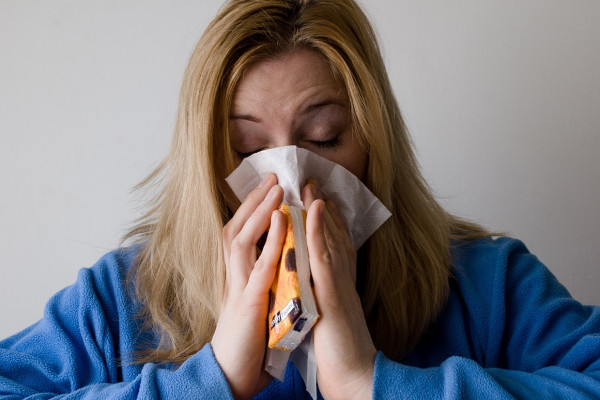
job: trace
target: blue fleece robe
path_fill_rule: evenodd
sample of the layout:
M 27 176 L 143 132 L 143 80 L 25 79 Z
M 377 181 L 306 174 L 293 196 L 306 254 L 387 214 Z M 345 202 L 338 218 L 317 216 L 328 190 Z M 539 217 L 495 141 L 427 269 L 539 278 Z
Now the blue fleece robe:
M 515 399 L 600 399 L 600 307 L 583 306 L 572 298 L 553 276 L 519 241 L 502 238 L 497 240 L 482 240 L 455 246 L 452 251 L 454 267 L 450 294 L 446 307 L 415 349 L 400 362 L 390 360 L 380 352 L 376 357 L 373 397 L 385 399 Z M 139 306 L 124 282 L 135 255 L 132 249 L 121 249 L 108 254 L 90 269 L 81 269 L 76 283 L 60 292 L 49 301 L 43 319 L 29 328 L 0 342 L 0 397 L 10 399 L 30 398 L 109 399 L 167 399 L 232 398 L 227 382 L 208 344 L 180 366 L 130 363 L 132 353 L 155 340 L 151 332 L 145 331 L 137 315 Z M 309 398 L 297 370 L 289 363 L 284 382 L 274 381 L 256 398 L 263 399 L 301 399 Z

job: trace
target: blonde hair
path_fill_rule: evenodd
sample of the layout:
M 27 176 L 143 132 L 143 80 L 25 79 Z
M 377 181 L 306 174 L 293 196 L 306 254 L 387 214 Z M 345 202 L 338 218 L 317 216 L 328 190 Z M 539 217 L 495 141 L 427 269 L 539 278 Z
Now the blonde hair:
M 166 160 L 139 186 L 156 189 L 148 211 L 125 239 L 142 244 L 133 276 L 137 294 L 144 305 L 147 320 L 160 336 L 160 344 L 144 353 L 143 361 L 182 362 L 211 340 L 219 315 L 226 280 L 222 244 L 222 228 L 239 204 L 223 179 L 235 168 L 235 158 L 229 144 L 229 113 L 236 85 L 251 64 L 297 48 L 307 48 L 318 52 L 328 63 L 347 91 L 355 130 L 369 157 L 366 185 L 394 214 L 359 251 L 360 292 L 365 316 L 375 345 L 392 359 L 399 359 L 414 346 L 443 307 L 448 295 L 451 271 L 450 248 L 452 239 L 485 236 L 486 232 L 477 226 L 460 220 L 446 213 L 435 200 L 420 174 L 411 143 L 391 88 L 372 28 L 358 5 L 351 0 L 232 0 L 227 3 L 205 31 L 189 61 L 181 91 L 173 143 Z

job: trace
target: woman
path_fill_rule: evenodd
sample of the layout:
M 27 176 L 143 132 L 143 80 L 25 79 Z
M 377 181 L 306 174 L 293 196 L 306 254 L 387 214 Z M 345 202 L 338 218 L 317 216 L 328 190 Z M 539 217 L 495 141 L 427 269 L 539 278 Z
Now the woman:
M 302 195 L 307 213 L 307 238 L 315 296 L 322 317 L 313 330 L 320 394 L 325 398 L 512 398 L 527 398 L 536 393 L 562 398 L 600 397 L 600 317 L 597 308 L 584 307 L 574 301 L 549 273 L 519 242 L 507 239 L 492 240 L 484 229 L 446 213 L 431 195 L 420 174 L 369 23 L 357 5 L 347 0 L 239 0 L 228 2 L 206 30 L 192 56 L 183 82 L 173 146 L 165 162 L 143 183 L 157 191 L 148 212 L 127 238 L 136 245 L 108 254 L 91 269 L 82 270 L 77 283 L 50 300 L 43 321 L 0 344 L 0 393 L 24 397 L 38 393 L 110 398 L 163 397 L 305 398 L 304 385 L 295 368 L 289 364 L 284 382 L 274 381 L 263 370 L 268 292 L 282 244 L 284 221 L 277 209 L 283 195 L 274 175 L 269 175 L 240 205 L 224 180 L 244 157 L 260 150 L 289 144 L 304 147 L 341 165 L 358 177 L 394 214 L 356 254 L 333 203 L 322 200 L 317 182 L 308 181 Z M 268 230 L 265 245 L 258 249 L 259 240 Z

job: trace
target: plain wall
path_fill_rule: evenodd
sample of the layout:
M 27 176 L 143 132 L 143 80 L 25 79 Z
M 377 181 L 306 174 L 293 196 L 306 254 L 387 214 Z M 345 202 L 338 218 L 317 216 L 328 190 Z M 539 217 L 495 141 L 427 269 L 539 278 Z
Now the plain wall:
M 363 3 L 376 26 L 391 79 L 425 175 L 441 202 L 451 211 L 523 240 L 581 302 L 600 304 L 600 247 L 596 243 L 600 235 L 600 30 L 600 1 L 527 0 L 523 1 L 370 0 Z M 186 62 L 200 34 L 221 5 L 217 1 L 55 0 L 47 2 L 0 0 L 0 178 L 2 183 L 0 217 L 0 338 L 15 332 L 38 320 L 50 295 L 75 281 L 79 268 L 90 266 L 104 253 L 118 246 L 122 235 L 139 213 L 140 201 L 130 190 L 166 155 L 173 127 L 178 92 Z

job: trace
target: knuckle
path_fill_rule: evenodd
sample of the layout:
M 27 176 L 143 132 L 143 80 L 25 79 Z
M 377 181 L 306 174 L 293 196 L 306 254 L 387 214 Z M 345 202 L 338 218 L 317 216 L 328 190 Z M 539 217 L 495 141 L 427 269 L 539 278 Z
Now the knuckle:
M 244 240 L 243 240 L 238 236 L 236 236 L 231 242 L 231 252 L 237 252 L 242 251 L 245 247 L 245 245 Z
M 331 253 L 327 250 L 322 250 L 318 255 L 318 259 L 323 263 L 329 265 L 333 264 L 332 263 L 332 258 Z
M 232 241 L 234 236 L 235 236 L 233 232 L 233 228 L 231 224 L 232 223 L 227 223 L 223 228 L 222 233 L 223 239 L 228 242 L 230 242 Z
M 253 189 L 252 189 L 247 196 L 246 200 L 248 200 L 256 202 L 263 200 L 262 199 L 265 195 L 265 188 L 257 187 Z
M 253 272 L 256 271 L 261 271 L 264 269 L 265 263 L 263 259 L 259 257 L 257 261 L 256 261 L 254 265 Z

